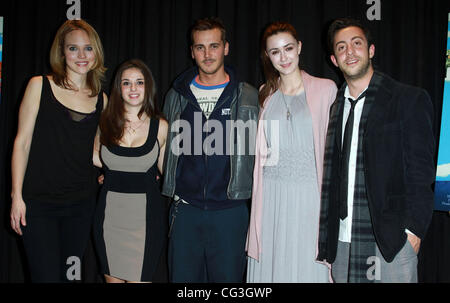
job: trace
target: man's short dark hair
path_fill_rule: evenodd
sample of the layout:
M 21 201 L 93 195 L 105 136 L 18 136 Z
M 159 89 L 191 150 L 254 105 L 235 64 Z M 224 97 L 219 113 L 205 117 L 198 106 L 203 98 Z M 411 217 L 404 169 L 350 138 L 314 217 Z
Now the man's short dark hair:
M 331 55 L 334 55 L 334 39 L 337 32 L 348 27 L 352 27 L 352 26 L 360 28 L 363 32 L 368 43 L 368 46 L 372 45 L 373 43 L 371 35 L 369 29 L 363 25 L 362 24 L 359 20 L 347 18 L 340 18 L 333 21 L 328 30 L 327 37 L 327 39 L 328 49 Z
M 222 20 L 216 17 L 209 17 L 207 18 L 199 19 L 195 21 L 195 22 L 191 28 L 191 45 L 195 44 L 194 43 L 194 32 L 199 31 L 203 31 L 215 29 L 219 29 L 221 32 L 221 39 L 225 45 L 226 41 L 226 31 L 223 23 Z

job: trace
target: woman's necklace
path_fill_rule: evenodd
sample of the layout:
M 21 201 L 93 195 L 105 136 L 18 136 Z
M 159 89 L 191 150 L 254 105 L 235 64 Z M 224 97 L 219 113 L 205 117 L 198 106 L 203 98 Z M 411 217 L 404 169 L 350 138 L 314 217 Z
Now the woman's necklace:
M 289 120 L 290 120 L 290 116 L 291 116 L 290 110 L 285 100 L 285 97 L 283 92 L 281 90 L 282 98 L 282 99 L 285 105 L 287 111 L 286 115 L 286 119 Z
M 290 120 L 291 114 L 290 109 L 285 99 L 285 95 L 281 86 L 281 83 L 280 85 L 280 90 L 282 97 L 282 99 L 285 105 L 287 111 L 286 115 L 286 119 L 289 120 Z M 300 90 L 302 86 L 302 84 L 301 82 L 299 86 L 295 88 L 294 92 L 298 92 L 299 88 Z M 294 95 L 296 95 L 295 93 Z
M 142 126 L 147 119 L 147 116 L 144 120 L 140 120 L 140 122 L 137 127 L 132 127 L 132 123 L 134 122 L 129 121 L 131 122 L 127 125 L 125 127 L 130 134 L 134 135 L 138 129 Z

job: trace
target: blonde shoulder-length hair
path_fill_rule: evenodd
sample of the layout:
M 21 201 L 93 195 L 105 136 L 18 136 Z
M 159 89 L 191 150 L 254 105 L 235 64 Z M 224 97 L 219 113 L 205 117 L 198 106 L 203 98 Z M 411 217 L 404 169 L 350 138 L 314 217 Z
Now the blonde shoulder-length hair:
M 65 39 L 67 34 L 75 30 L 82 30 L 86 32 L 90 40 L 91 45 L 95 54 L 95 62 L 92 68 L 87 75 L 87 85 L 91 90 L 91 98 L 97 95 L 101 92 L 102 83 L 106 69 L 104 65 L 104 56 L 103 47 L 99 37 L 94 28 L 85 21 L 81 20 L 68 20 L 60 26 L 57 32 L 50 51 L 50 63 L 52 71 L 53 80 L 55 84 L 63 88 L 74 90 L 67 77 L 66 64 L 64 53 Z

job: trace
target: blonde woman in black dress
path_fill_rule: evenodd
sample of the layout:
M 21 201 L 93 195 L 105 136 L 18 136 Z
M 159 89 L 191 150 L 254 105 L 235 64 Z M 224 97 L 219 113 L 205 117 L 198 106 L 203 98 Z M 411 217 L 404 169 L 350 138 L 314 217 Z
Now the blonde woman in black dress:
M 58 30 L 50 51 L 50 63 L 52 70 L 50 74 L 31 78 L 26 89 L 20 108 L 18 129 L 12 156 L 12 190 L 11 225 L 13 230 L 23 237 L 32 282 L 64 282 L 81 279 L 81 269 L 68 273 L 75 261 L 81 259 L 89 239 L 97 189 L 95 171 L 92 162 L 94 138 L 96 134 L 100 115 L 106 102 L 106 96 L 101 90 L 101 81 L 105 71 L 102 44 L 96 31 L 83 20 L 68 20 Z

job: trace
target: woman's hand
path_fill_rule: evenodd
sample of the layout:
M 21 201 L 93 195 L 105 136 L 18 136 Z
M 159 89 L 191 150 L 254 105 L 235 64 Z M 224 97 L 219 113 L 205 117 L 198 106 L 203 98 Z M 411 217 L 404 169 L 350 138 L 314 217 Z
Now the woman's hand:
M 98 178 L 97 180 L 100 185 L 103 185 L 104 181 L 104 174 L 101 174 Z
M 16 197 L 18 198 L 13 197 L 12 205 L 11 210 L 10 216 L 11 218 L 11 226 L 14 231 L 21 236 L 22 236 L 22 231 L 20 225 L 26 226 L 26 221 L 25 217 L 26 213 L 26 207 L 25 203 L 22 198 L 23 197 Z

